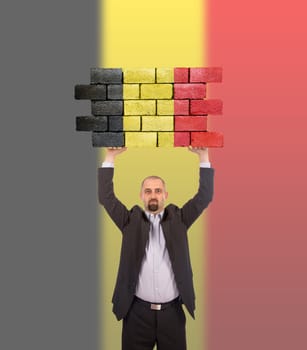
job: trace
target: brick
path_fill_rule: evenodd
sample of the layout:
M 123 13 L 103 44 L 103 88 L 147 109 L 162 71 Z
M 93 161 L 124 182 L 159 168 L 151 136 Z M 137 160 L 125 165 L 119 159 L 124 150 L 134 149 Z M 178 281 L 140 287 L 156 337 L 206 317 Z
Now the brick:
M 175 131 L 206 131 L 207 129 L 207 117 L 205 116 L 196 116 L 198 117 L 192 116 L 176 116 L 175 119 Z
M 192 132 L 191 135 L 191 145 L 194 147 L 223 147 L 224 144 L 223 135 L 222 133 L 214 132 Z
M 126 132 L 125 135 L 125 146 L 128 147 L 156 147 L 157 145 L 157 133 L 155 132 Z
M 141 99 L 171 99 L 173 96 L 173 85 L 171 84 L 141 84 Z
M 122 115 L 123 113 L 123 101 L 96 101 L 91 103 L 92 109 L 92 114 L 95 115 Z
M 204 84 L 174 84 L 174 99 L 202 99 L 206 97 L 206 85 Z
M 174 132 L 158 132 L 158 147 L 174 147 Z
M 209 82 L 222 82 L 222 68 L 220 67 L 211 67 L 205 68 L 201 67 L 203 68 L 190 68 L 190 82 L 200 82 L 204 83 Z
M 157 83 L 173 83 L 174 81 L 174 69 L 172 68 L 157 68 L 156 71 L 156 79 Z
M 123 118 L 123 122 L 124 130 L 127 131 L 140 131 L 141 129 L 141 117 L 139 116 L 124 116 Z
M 123 72 L 122 69 L 118 68 L 91 68 L 90 74 L 91 78 L 91 83 L 94 84 L 107 84 L 111 83 L 113 84 L 122 83 L 123 76 Z
M 124 69 L 123 72 L 123 77 L 124 83 L 155 83 L 155 68 L 140 68 L 138 69 Z
M 174 100 L 157 100 L 157 115 L 174 115 Z
M 161 116 L 163 117 L 155 116 L 143 116 L 142 119 L 142 131 L 173 131 L 174 129 L 174 125 L 173 116 Z
M 126 100 L 128 101 L 124 101 L 124 114 L 127 115 L 156 115 L 156 101 L 152 100 Z
M 177 83 L 188 83 L 189 81 L 189 68 L 175 68 L 174 71 L 174 82 Z
M 75 95 L 74 93 L 75 99 L 98 100 L 106 100 L 106 86 L 104 85 L 76 85 L 75 88 Z
M 190 132 L 175 132 L 174 135 L 174 146 L 176 147 L 189 146 L 190 144 Z
M 105 116 L 100 117 L 86 116 L 78 116 L 80 117 L 76 117 L 76 130 L 79 131 L 104 131 L 108 130 L 108 118 Z
M 111 84 L 107 85 L 107 98 L 110 100 L 122 100 L 123 98 L 123 85 L 121 84 Z
M 191 100 L 190 105 L 190 111 L 192 115 L 197 115 L 214 114 L 212 115 L 222 114 L 223 106 L 223 104 L 221 100 L 217 99 L 209 99 L 207 100 Z
M 92 145 L 95 147 L 121 147 L 125 145 L 124 137 L 124 133 L 122 132 L 93 132 L 92 135 Z
M 174 115 L 189 115 L 190 111 L 189 105 L 190 107 L 190 101 L 188 100 L 174 100 Z
M 109 131 L 123 131 L 123 117 L 121 116 L 109 116 L 108 120 L 109 122 Z
M 123 98 L 126 99 L 139 99 L 140 97 L 140 85 L 138 84 L 123 84 Z

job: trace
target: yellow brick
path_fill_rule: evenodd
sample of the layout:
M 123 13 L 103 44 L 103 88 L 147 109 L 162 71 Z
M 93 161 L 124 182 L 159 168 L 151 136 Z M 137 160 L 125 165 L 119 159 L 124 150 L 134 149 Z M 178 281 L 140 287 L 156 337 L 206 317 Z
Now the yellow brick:
M 137 69 L 123 69 L 123 79 L 124 83 L 155 83 L 155 68 L 141 68 Z
M 173 95 L 173 85 L 171 84 L 141 84 L 141 99 L 171 99 Z
M 129 115 L 133 116 L 138 115 L 156 115 L 156 101 L 152 100 L 126 100 L 128 101 L 124 101 L 124 115 Z
M 126 99 L 139 99 L 140 95 L 139 90 L 139 84 L 123 84 L 123 98 Z
M 141 120 L 140 116 L 124 116 L 123 119 L 123 123 L 124 131 L 140 131 L 141 129 Z
M 172 116 L 160 116 L 162 117 L 156 116 L 146 116 L 142 117 L 142 131 L 173 131 L 174 129 L 174 117 Z
M 155 132 L 126 132 L 125 135 L 125 146 L 128 147 L 156 147 L 157 145 L 157 133 Z
M 174 132 L 158 132 L 158 147 L 174 147 Z
M 174 100 L 157 100 L 157 114 L 160 115 L 174 115 Z
M 158 68 L 156 69 L 157 83 L 173 83 L 174 81 L 174 68 Z

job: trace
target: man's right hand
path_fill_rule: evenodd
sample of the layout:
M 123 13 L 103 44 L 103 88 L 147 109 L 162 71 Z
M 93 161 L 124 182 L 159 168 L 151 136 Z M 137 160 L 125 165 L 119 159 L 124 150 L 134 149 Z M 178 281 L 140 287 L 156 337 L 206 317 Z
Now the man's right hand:
M 114 163 L 116 156 L 122 153 L 127 150 L 127 147 L 110 147 L 106 149 L 106 153 L 104 161 Z

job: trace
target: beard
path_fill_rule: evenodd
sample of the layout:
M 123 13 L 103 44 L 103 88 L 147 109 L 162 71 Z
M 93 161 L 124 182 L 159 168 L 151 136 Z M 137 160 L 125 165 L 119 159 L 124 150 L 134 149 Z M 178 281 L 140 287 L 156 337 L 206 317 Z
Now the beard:
M 158 202 L 155 200 L 153 200 L 149 202 L 148 205 L 148 210 L 152 212 L 156 212 L 158 209 Z

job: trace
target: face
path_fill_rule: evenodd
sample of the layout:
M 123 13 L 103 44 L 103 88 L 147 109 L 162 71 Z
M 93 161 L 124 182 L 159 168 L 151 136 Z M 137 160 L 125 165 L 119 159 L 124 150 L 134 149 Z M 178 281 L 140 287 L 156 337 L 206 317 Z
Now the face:
M 168 194 L 165 189 L 165 185 L 163 183 L 160 179 L 153 179 L 149 178 L 145 180 L 141 189 L 140 197 L 144 204 L 145 209 L 150 212 L 154 214 L 158 213 L 162 211 L 164 207 L 164 203 L 167 198 Z

